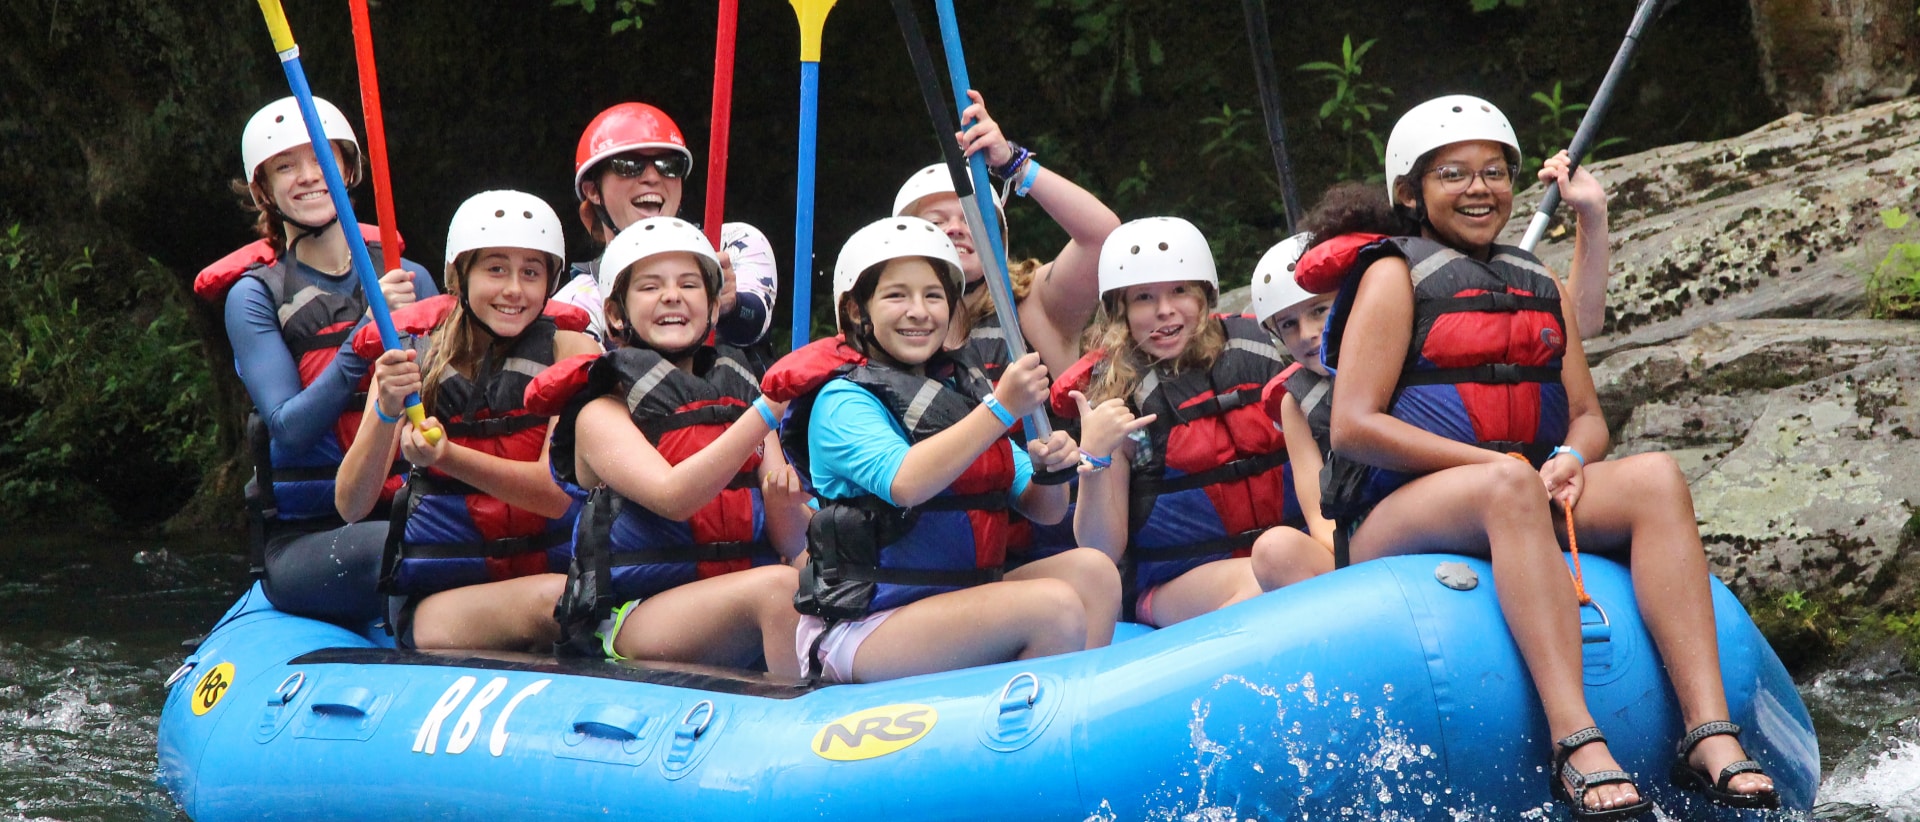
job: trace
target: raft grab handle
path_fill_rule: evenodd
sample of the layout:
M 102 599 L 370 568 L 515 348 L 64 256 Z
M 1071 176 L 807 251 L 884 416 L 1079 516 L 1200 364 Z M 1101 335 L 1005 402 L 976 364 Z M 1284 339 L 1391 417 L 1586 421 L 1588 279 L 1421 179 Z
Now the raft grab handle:
M 1590 644 L 1605 643 L 1611 640 L 1611 623 L 1606 611 L 1597 601 L 1590 601 L 1580 606 L 1582 617 L 1581 628 L 1582 644 Z M 1585 610 L 1590 607 L 1598 613 L 1601 620 L 1596 623 L 1585 620 Z
M 715 709 L 714 703 L 710 700 L 703 699 L 690 708 L 682 720 L 680 728 L 676 731 L 676 735 L 684 739 L 690 740 L 697 739 L 706 732 L 713 720 Z M 693 724 L 693 718 L 704 707 L 706 711 L 704 718 L 697 726 Z
M 618 741 L 632 741 L 640 738 L 648 722 L 646 715 L 625 706 L 612 704 L 598 704 L 584 710 L 573 720 L 572 729 L 577 734 Z

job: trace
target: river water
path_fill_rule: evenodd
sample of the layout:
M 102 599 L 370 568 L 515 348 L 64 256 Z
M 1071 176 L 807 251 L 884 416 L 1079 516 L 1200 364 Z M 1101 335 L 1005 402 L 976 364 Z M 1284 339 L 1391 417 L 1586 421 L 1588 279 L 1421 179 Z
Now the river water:
M 246 581 L 240 543 L 228 537 L 168 540 L 0 534 L 0 820 L 184 820 L 155 781 L 155 740 L 165 678 L 185 656 L 182 640 L 202 633 L 230 604 Z M 1800 688 L 1819 729 L 1824 778 L 1815 820 L 1920 820 L 1920 676 L 1890 655 L 1861 659 L 1845 667 L 1799 674 Z

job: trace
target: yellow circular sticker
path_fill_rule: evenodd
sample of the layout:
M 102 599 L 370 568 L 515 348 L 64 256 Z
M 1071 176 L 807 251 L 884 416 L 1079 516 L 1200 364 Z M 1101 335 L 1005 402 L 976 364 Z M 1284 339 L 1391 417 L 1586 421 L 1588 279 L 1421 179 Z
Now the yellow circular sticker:
M 898 751 L 914 744 L 926 735 L 937 722 L 937 712 L 931 706 L 916 704 L 897 704 L 865 710 L 844 716 L 828 724 L 813 738 L 813 752 L 826 759 L 838 761 L 854 761 L 874 758 Z
M 190 695 L 190 703 L 193 714 L 197 716 L 204 715 L 214 708 L 222 699 L 234 682 L 235 676 L 235 668 L 231 663 L 223 662 L 216 666 L 201 677 Z

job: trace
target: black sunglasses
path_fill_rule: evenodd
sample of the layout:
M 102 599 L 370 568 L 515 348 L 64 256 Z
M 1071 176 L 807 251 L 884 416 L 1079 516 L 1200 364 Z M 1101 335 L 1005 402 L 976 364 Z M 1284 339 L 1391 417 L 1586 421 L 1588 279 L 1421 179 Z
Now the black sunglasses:
M 657 170 L 664 177 L 672 179 L 683 178 L 689 173 L 692 159 L 675 151 L 657 154 L 643 155 L 633 154 L 617 156 L 608 160 L 609 169 L 623 178 L 636 178 L 642 176 L 649 165 Z

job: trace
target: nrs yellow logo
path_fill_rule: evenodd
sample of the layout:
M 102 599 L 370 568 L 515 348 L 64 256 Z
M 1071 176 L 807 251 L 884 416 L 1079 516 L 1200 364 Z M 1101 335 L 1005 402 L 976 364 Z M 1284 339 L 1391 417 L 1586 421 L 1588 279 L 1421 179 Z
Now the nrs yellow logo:
M 916 704 L 896 704 L 865 710 L 836 719 L 821 730 L 813 739 L 813 752 L 824 758 L 837 761 L 854 761 L 880 757 L 913 745 L 927 734 L 937 722 L 937 712 L 931 706 Z
M 234 682 L 235 668 L 231 663 L 223 662 L 211 669 L 199 680 L 189 698 L 192 713 L 197 716 L 205 715 L 219 703 Z

